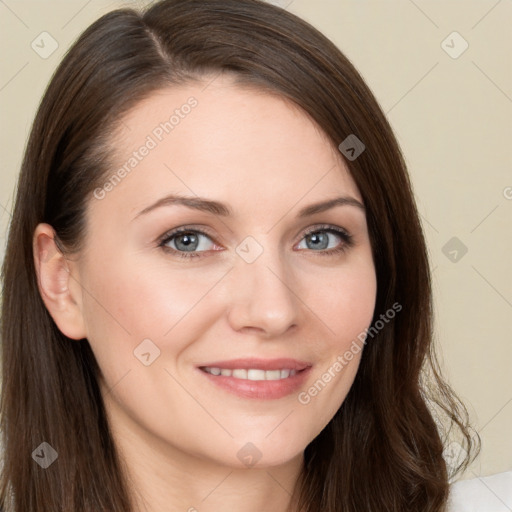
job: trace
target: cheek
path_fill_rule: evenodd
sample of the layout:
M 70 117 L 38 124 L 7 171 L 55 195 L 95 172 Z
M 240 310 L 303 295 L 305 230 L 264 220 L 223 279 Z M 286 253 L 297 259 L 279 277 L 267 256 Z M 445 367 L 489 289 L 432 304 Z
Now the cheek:
M 303 281 L 301 293 L 310 308 L 320 320 L 329 336 L 325 343 L 332 349 L 337 347 L 341 350 L 370 325 L 374 312 L 377 288 L 376 274 L 371 258 L 364 258 L 342 265 L 337 269 L 312 273 Z
M 332 320 L 333 329 L 344 341 L 348 337 L 351 339 L 358 336 L 362 331 L 368 327 L 372 319 L 374 312 L 376 296 L 376 279 L 373 270 L 346 275 L 340 282 L 336 293 L 336 297 L 333 296 L 327 310 L 329 315 Z
M 109 292 L 108 302 L 114 303 L 113 310 L 118 317 L 122 318 L 127 329 L 135 335 L 147 337 L 161 338 L 192 310 L 207 290 L 207 283 L 199 282 L 186 272 L 181 273 L 177 272 L 171 273 L 164 268 L 147 268 L 142 271 L 128 273 L 119 268 L 117 276 L 113 276 L 113 289 L 115 293 Z
M 317 315 L 324 328 L 320 331 L 325 335 L 314 337 L 315 349 L 321 361 L 305 388 L 298 397 L 298 404 L 307 411 L 304 413 L 316 418 L 314 428 L 322 428 L 329 422 L 341 405 L 349 391 L 357 372 L 364 346 L 364 333 L 371 324 L 374 312 L 377 288 L 375 271 L 371 258 L 363 258 L 353 264 L 342 266 L 334 273 L 331 268 L 329 275 L 316 274 L 316 278 L 308 281 L 309 289 L 319 289 L 319 285 L 323 284 L 322 293 L 310 293 L 308 298 L 310 307 Z
M 84 287 L 89 292 L 84 294 L 84 313 L 86 320 L 89 341 L 100 362 L 110 366 L 114 363 L 123 368 L 132 363 L 134 356 L 133 351 L 144 339 L 150 339 L 164 352 L 173 357 L 185 347 L 188 339 L 193 339 L 193 331 L 200 332 L 203 325 L 208 323 L 212 308 L 204 309 L 201 305 L 209 291 L 223 274 L 215 271 L 187 270 L 183 267 L 171 266 L 162 259 L 162 262 L 156 261 L 149 263 L 141 258 L 124 256 L 119 258 L 111 257 L 108 261 L 104 259 L 99 262 L 89 262 Z M 184 327 L 189 335 L 182 336 Z

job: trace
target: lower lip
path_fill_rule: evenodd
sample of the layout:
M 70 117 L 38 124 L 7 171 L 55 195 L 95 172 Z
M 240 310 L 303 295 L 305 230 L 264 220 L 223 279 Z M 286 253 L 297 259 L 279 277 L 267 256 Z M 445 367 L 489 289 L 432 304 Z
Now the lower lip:
M 198 368 L 200 372 L 216 385 L 242 398 L 269 400 L 282 398 L 295 392 L 303 385 L 311 370 L 311 367 L 309 367 L 296 373 L 296 374 L 285 379 L 253 381 L 246 379 L 240 379 L 228 376 L 216 376 L 206 372 Z

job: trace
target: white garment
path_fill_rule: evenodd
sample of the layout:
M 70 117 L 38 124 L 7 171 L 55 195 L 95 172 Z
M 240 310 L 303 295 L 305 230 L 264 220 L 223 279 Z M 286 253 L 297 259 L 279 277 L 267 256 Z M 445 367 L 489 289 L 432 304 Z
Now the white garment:
M 451 486 L 451 491 L 448 512 L 512 512 L 512 470 L 507 472 L 496 474 L 491 476 L 475 478 L 456 482 Z

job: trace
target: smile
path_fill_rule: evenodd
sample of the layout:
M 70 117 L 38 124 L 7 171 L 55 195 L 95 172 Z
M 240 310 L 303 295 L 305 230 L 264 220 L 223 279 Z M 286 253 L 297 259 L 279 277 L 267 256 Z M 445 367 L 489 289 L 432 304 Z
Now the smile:
M 306 383 L 312 369 L 312 363 L 300 361 L 290 358 L 269 359 L 249 358 L 240 358 L 227 361 L 216 361 L 198 365 L 197 370 L 216 388 L 233 395 L 246 399 L 272 400 L 286 397 L 297 393 Z

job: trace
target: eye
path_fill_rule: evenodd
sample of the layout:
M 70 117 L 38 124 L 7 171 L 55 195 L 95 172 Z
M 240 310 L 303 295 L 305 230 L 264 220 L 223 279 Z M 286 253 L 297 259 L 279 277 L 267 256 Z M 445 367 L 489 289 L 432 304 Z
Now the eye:
M 199 230 L 184 227 L 182 228 L 178 228 L 166 234 L 159 244 L 160 247 L 182 257 L 187 257 L 202 256 L 197 253 L 212 250 L 211 245 L 215 245 L 209 235 Z
M 349 233 L 342 229 L 331 225 L 326 225 L 322 226 L 317 226 L 307 231 L 303 239 L 307 249 L 313 250 L 313 252 L 317 252 L 322 255 L 333 255 L 345 251 L 353 245 L 353 237 Z M 305 246 L 299 247 L 303 242 L 301 241 L 298 248 L 303 250 Z M 338 242 L 335 241 L 337 237 Z

